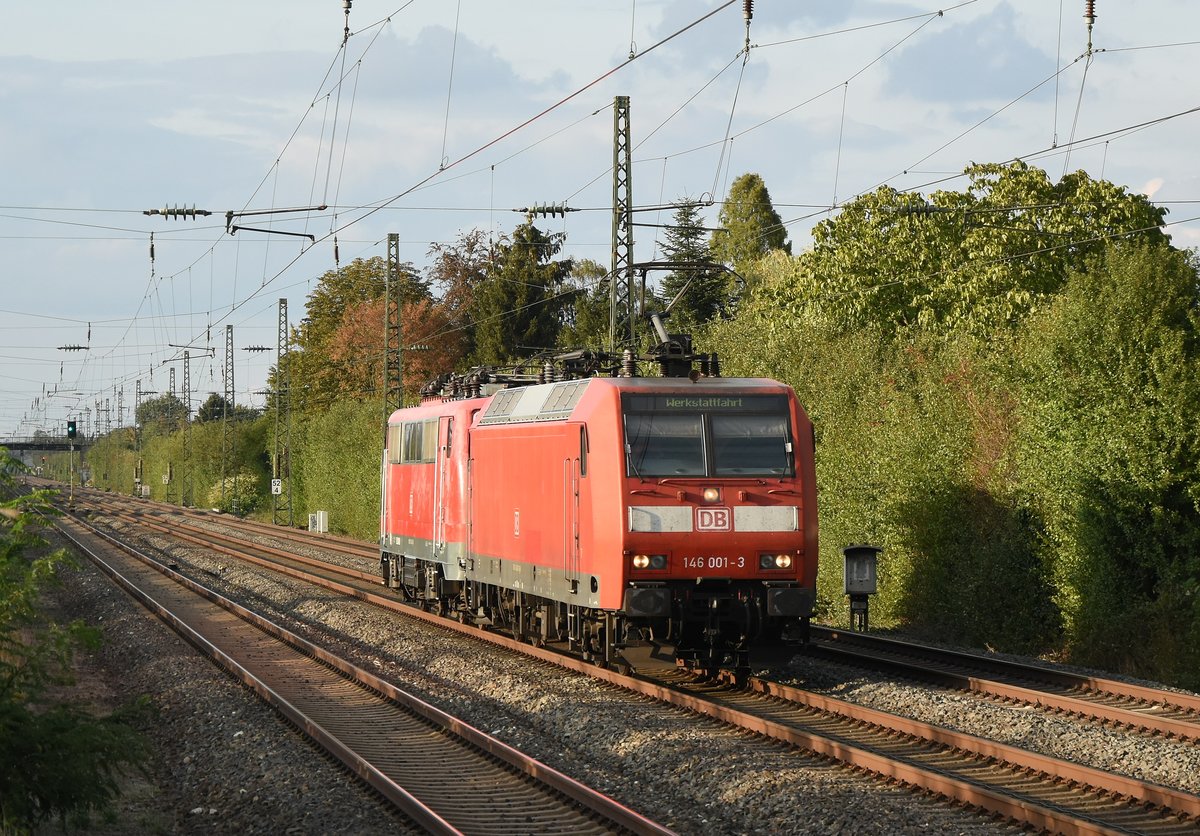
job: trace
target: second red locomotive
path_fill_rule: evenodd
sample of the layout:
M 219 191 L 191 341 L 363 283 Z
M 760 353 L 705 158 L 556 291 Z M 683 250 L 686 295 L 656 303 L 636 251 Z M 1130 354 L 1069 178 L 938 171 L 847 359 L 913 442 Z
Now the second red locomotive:
M 677 657 L 704 668 L 744 664 L 754 643 L 804 631 L 814 607 L 818 549 L 812 424 L 789 386 L 772 380 L 707 376 L 635 377 L 618 373 L 505 388 L 485 396 L 471 388 L 449 395 L 444 386 L 418 406 L 394 411 L 388 423 L 382 475 L 381 568 L 385 581 L 414 601 L 464 620 L 504 627 L 523 638 L 546 643 L 562 642 L 596 662 L 622 667 L 626 648 L 651 643 L 672 646 Z

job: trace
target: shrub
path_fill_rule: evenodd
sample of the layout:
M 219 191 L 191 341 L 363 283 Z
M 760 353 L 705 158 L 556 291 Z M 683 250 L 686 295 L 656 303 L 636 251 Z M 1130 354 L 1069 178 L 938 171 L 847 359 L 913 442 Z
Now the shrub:
M 72 654 L 79 647 L 94 647 L 100 634 L 78 622 L 66 626 L 46 625 L 37 608 L 38 597 L 67 559 L 63 551 L 50 551 L 41 532 L 46 516 L 53 514 L 48 492 L 38 491 L 0 503 L 0 831 L 23 833 L 52 818 L 78 820 L 105 809 L 119 791 L 117 780 L 123 769 L 142 767 L 148 755 L 145 743 L 129 724 L 130 716 L 141 712 L 145 704 L 137 703 L 107 717 L 93 717 L 80 706 L 52 698 L 49 686 L 70 683 Z M 11 493 L 13 460 L 0 447 L 0 492 Z

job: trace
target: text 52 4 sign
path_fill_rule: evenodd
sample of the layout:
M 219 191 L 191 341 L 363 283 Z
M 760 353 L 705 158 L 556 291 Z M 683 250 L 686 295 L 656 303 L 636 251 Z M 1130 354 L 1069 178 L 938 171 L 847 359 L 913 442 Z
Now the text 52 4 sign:
M 730 509 L 726 507 L 704 507 L 695 509 L 695 531 L 730 531 L 732 526 L 732 517 Z

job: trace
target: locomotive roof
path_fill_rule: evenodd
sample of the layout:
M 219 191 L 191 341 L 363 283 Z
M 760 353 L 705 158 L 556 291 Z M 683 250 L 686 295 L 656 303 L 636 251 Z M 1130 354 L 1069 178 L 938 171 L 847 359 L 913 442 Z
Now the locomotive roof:
M 501 424 L 556 421 L 567 421 L 589 387 L 598 386 L 607 387 L 621 391 L 668 392 L 686 391 L 691 393 L 743 391 L 750 389 L 782 391 L 788 387 L 776 381 L 760 378 L 702 378 L 694 382 L 687 378 L 656 377 L 595 377 L 584 379 L 542 384 L 503 390 L 494 395 L 478 422 L 480 426 Z

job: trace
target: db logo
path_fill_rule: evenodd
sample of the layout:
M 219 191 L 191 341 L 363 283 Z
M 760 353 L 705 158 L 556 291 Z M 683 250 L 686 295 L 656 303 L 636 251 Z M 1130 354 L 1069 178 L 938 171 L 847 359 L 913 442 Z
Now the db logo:
M 730 508 L 696 508 L 695 527 L 697 531 L 729 531 L 731 527 L 731 519 Z

